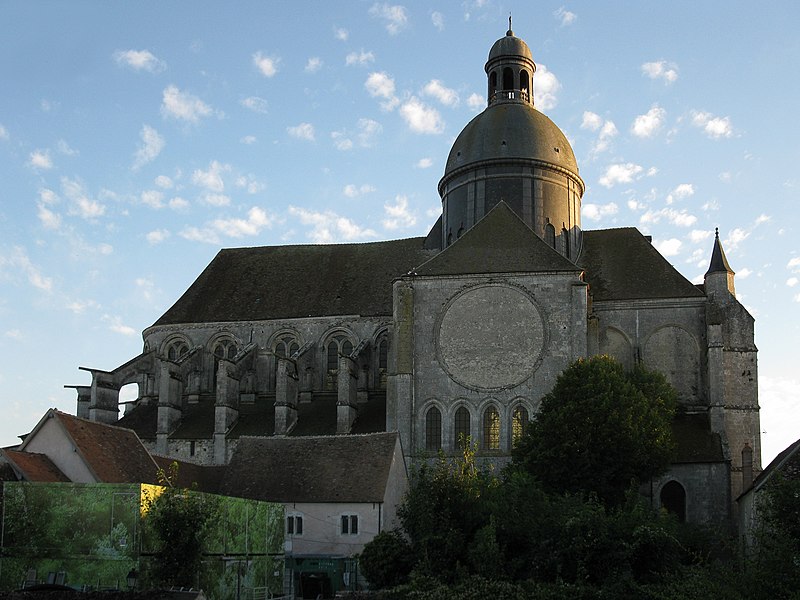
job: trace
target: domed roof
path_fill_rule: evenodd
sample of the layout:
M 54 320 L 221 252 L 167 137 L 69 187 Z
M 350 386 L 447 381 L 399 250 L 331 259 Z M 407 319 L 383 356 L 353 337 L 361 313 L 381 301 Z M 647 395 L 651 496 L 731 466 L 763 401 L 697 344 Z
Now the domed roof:
M 542 161 L 564 168 L 578 176 L 579 171 L 574 153 L 565 135 L 549 118 L 528 104 L 520 103 L 496 104 L 486 109 L 467 124 L 454 143 L 447 161 L 443 181 L 455 170 L 477 162 L 492 160 L 525 159 Z
M 506 57 L 511 56 L 519 56 L 532 61 L 532 54 L 526 42 L 515 36 L 510 29 L 504 37 L 497 40 L 492 47 L 489 53 L 487 64 L 502 56 Z

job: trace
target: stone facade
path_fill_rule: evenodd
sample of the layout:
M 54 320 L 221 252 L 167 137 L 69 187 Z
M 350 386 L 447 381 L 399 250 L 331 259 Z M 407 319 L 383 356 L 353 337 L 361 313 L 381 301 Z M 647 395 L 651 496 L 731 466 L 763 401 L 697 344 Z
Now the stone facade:
M 180 299 L 144 335 L 143 353 L 112 371 L 91 370 L 91 386 L 77 386 L 79 416 L 132 428 L 152 451 L 205 464 L 227 464 L 242 435 L 279 438 L 397 431 L 406 463 L 441 451 L 455 456 L 467 437 L 477 444 L 479 460 L 500 465 L 507 461 L 515 438 L 565 368 L 579 357 L 609 353 L 629 368 L 639 363 L 663 372 L 680 394 L 681 416 L 674 425 L 679 455 L 670 472 L 644 489 L 656 506 L 664 506 L 695 522 L 731 523 L 732 500 L 743 490 L 743 455 L 747 470 L 760 472 L 756 350 L 752 318 L 735 298 L 734 277 L 717 236 L 704 286 L 690 283 L 634 227 L 584 232 L 579 218 L 584 186 L 572 148 L 558 127 L 535 108 L 531 84 L 536 68 L 527 45 L 510 31 L 492 47 L 487 64 L 487 108 L 470 122 L 454 143 L 439 189 L 444 212 L 426 237 L 364 244 L 223 249 Z M 139 395 L 119 421 L 118 390 L 127 383 L 138 383 Z

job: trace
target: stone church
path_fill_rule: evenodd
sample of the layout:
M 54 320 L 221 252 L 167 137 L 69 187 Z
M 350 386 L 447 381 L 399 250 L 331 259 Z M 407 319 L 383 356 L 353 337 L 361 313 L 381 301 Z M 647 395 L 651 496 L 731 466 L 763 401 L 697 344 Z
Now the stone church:
M 673 427 L 679 451 L 669 472 L 647 486 L 652 502 L 695 522 L 731 522 L 733 501 L 761 469 L 754 320 L 734 296 L 734 276 L 717 235 L 704 283 L 696 286 L 680 274 L 635 227 L 584 231 L 580 223 L 584 186 L 572 148 L 562 131 L 536 108 L 532 82 L 537 68 L 527 44 L 510 30 L 492 46 L 485 66 L 487 107 L 466 126 L 453 144 L 439 188 L 443 212 L 426 237 L 358 244 L 306 245 L 223 249 L 168 311 L 143 332 L 143 353 L 111 371 L 91 369 L 91 386 L 78 386 L 78 416 L 133 429 L 152 452 L 205 464 L 227 464 L 241 436 L 285 437 L 398 431 L 407 463 L 439 451 L 455 455 L 466 437 L 477 443 L 479 460 L 501 463 L 561 371 L 580 357 L 608 353 L 628 367 L 640 362 L 664 373 L 680 394 L 681 409 Z M 138 398 L 127 405 L 120 419 L 119 389 L 130 382 L 138 384 Z

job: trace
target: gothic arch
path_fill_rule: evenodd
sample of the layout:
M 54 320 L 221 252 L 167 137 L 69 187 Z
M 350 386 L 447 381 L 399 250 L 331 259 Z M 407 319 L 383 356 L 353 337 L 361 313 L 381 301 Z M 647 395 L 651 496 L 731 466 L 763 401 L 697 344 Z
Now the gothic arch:
M 633 355 L 632 344 L 628 336 L 621 330 L 613 326 L 609 326 L 604 329 L 600 337 L 599 344 L 601 354 L 606 354 L 619 361 L 628 372 L 634 365 L 634 359 Z
M 185 335 L 176 333 L 165 338 L 159 349 L 159 355 L 164 359 L 175 361 L 186 355 L 192 347 L 191 341 Z
M 472 441 L 476 440 L 475 429 L 476 417 L 467 399 L 463 398 L 457 398 L 455 402 L 451 405 L 442 428 L 446 431 L 445 447 L 455 451 L 461 448 L 459 438 L 461 434 L 465 434 Z
M 446 419 L 447 411 L 443 404 L 437 398 L 429 398 L 423 405 L 418 417 L 417 430 L 420 432 L 417 443 L 419 449 L 428 452 L 435 452 L 445 447 L 445 432 L 447 423 Z M 431 418 L 436 415 L 432 411 L 438 412 L 438 434 L 435 427 L 436 425 Z
M 513 448 L 515 442 L 522 433 L 526 425 L 533 417 L 535 413 L 531 403 L 525 397 L 518 397 L 513 399 L 509 407 L 508 415 L 505 420 L 507 423 L 507 428 L 510 434 L 505 437 L 509 442 L 509 449 Z
M 659 492 L 659 505 L 662 509 L 675 515 L 680 522 L 685 522 L 687 515 L 687 496 L 685 487 L 675 479 L 671 479 L 661 486 Z
M 677 390 L 680 401 L 689 402 L 695 401 L 698 397 L 700 389 L 700 357 L 699 346 L 693 335 L 679 325 L 665 325 L 654 330 L 646 340 L 644 346 L 644 362 L 647 367 L 663 373 L 669 382 Z
M 339 355 L 349 355 L 358 344 L 358 337 L 346 327 L 337 327 L 327 332 L 320 340 L 320 351 L 322 364 L 323 388 L 329 391 L 337 390 L 339 363 Z

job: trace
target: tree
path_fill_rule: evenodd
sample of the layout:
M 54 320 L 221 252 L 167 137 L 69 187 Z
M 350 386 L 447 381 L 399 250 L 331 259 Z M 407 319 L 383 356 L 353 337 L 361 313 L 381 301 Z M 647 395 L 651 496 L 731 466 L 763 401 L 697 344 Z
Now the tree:
M 145 526 L 153 535 L 157 552 L 156 560 L 152 564 L 150 576 L 156 585 L 169 586 L 191 587 L 197 584 L 203 550 L 203 544 L 211 524 L 217 513 L 217 506 L 211 497 L 202 495 L 196 492 L 176 486 L 178 466 L 174 461 L 168 471 L 159 469 L 158 476 L 159 483 L 164 487 L 161 493 L 147 496 L 144 504 Z
M 380 589 L 397 586 L 406 581 L 413 565 L 413 558 L 409 544 L 398 531 L 384 531 L 375 536 L 364 548 L 359 557 L 359 565 L 370 584 L 370 589 Z
M 618 506 L 625 498 L 625 492 L 633 483 L 642 482 L 666 470 L 672 455 L 671 425 L 676 406 L 676 393 L 661 374 L 639 367 L 627 374 L 619 363 L 606 355 L 577 360 L 559 376 L 553 390 L 543 398 L 540 410 L 520 439 L 513 452 L 513 466 L 528 471 L 540 480 L 547 490 L 559 493 L 594 493 L 608 506 Z

